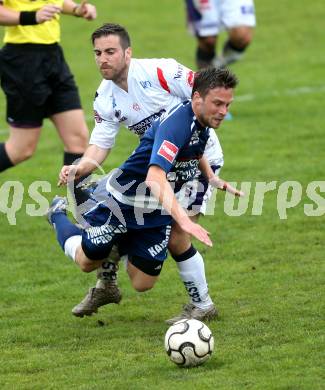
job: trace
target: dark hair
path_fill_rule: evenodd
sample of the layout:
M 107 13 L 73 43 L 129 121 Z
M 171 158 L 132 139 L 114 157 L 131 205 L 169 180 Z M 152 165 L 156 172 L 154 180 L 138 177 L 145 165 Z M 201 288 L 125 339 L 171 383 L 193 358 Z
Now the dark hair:
M 197 90 L 202 97 L 206 96 L 209 90 L 220 87 L 227 88 L 234 88 L 238 85 L 238 80 L 234 73 L 233 73 L 227 68 L 221 68 L 209 67 L 199 71 L 195 74 L 193 87 L 192 92 L 192 96 Z
M 126 29 L 120 25 L 118 24 L 110 23 L 106 23 L 100 27 L 93 32 L 91 36 L 91 40 L 93 45 L 94 45 L 95 39 L 99 38 L 103 36 L 115 35 L 119 36 L 121 45 L 124 50 L 131 46 L 131 43 L 129 35 Z

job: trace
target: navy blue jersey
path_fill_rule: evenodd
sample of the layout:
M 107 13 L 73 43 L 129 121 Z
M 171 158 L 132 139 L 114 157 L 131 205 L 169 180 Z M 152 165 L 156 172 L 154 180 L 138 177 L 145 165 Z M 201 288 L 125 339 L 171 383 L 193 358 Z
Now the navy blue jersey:
M 199 161 L 203 154 L 209 135 L 209 128 L 201 126 L 193 113 L 191 101 L 186 101 L 173 108 L 166 117 L 156 120 L 142 138 L 139 145 L 133 153 L 108 180 L 107 189 L 121 205 L 121 209 L 131 211 L 130 208 L 147 208 L 153 210 L 146 216 L 149 226 L 159 226 L 170 222 L 170 216 L 163 212 L 155 199 L 151 196 L 149 190 L 144 183 L 150 166 L 155 165 L 160 167 L 166 172 L 167 178 L 174 188 L 176 194 L 183 184 L 193 179 L 197 171 Z M 134 226 L 135 218 L 126 214 L 125 219 Z

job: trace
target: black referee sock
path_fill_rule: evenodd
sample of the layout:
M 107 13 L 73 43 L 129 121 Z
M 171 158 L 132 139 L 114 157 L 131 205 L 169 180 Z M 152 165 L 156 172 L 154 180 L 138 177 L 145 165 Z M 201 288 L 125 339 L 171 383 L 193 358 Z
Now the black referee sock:
M 76 202 L 77 206 L 87 201 L 88 197 L 88 195 L 77 185 L 81 182 L 86 178 L 89 176 L 87 175 L 83 176 L 78 179 L 74 181 L 74 195 Z M 70 165 L 74 164 L 75 160 L 80 159 L 83 155 L 83 154 L 64 152 L 64 165 Z
M 15 165 L 11 162 L 11 161 L 6 151 L 4 143 L 0 143 L 0 172 L 4 171 L 9 168 L 13 166 Z

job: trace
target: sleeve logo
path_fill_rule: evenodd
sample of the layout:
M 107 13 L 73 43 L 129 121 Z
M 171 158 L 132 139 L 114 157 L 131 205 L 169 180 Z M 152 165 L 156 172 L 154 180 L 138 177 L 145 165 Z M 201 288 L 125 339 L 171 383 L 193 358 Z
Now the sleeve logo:
M 158 151 L 158 155 L 159 155 L 166 159 L 168 162 L 173 163 L 174 160 L 177 154 L 179 149 L 177 146 L 170 142 L 166 140 L 164 140 L 160 147 Z

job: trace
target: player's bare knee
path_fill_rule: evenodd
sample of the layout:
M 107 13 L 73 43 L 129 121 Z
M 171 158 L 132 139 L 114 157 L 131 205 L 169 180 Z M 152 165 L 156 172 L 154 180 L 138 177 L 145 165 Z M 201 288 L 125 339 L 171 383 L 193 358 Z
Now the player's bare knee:
M 207 52 L 214 52 L 216 43 L 216 37 L 212 36 L 208 37 L 200 37 L 199 40 L 199 47 L 203 50 Z
M 152 284 L 145 283 L 141 281 L 137 280 L 132 280 L 132 285 L 134 289 L 138 292 L 144 292 L 151 289 L 153 287 L 154 283 Z
M 235 46 L 241 49 L 243 49 L 247 47 L 251 42 L 253 37 L 253 29 L 248 27 L 240 27 L 233 29 L 230 33 L 230 37 L 229 37 L 231 41 L 234 45 Z
M 82 262 L 80 262 L 78 263 L 80 268 L 82 272 L 86 273 L 90 273 L 91 272 L 95 270 L 93 269 L 95 269 L 93 265 L 88 263 Z
M 19 148 L 11 147 L 8 144 L 7 151 L 10 159 L 14 165 L 27 160 L 32 157 L 35 151 L 36 147 L 37 146 L 31 145 L 27 145 L 23 148 Z
M 86 257 L 81 246 L 80 245 L 76 251 L 74 260 L 79 267 L 82 272 L 89 273 L 95 270 L 98 266 L 98 262 L 92 261 Z

